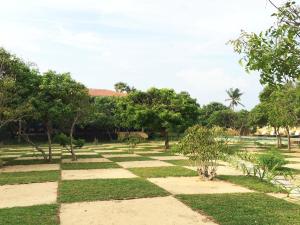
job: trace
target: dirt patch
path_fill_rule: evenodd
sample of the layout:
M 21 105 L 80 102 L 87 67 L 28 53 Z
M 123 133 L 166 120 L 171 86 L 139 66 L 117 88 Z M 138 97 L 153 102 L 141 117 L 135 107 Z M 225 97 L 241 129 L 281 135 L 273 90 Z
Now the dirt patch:
M 300 157 L 298 158 L 294 157 L 296 158 L 286 158 L 287 161 L 298 162 L 300 163 Z
M 51 204 L 56 202 L 57 195 L 57 191 L 58 183 L 56 182 L 48 182 L 44 183 L 25 184 L 13 185 L 8 185 L 0 186 L 0 208 L 4 208 L 20 206 L 27 206 L 43 204 Z
M 99 155 L 95 152 L 76 152 L 76 155 Z M 69 151 L 68 153 L 63 153 L 64 156 L 69 155 L 70 155 Z
M 133 178 L 138 177 L 129 171 L 124 169 L 90 169 L 88 170 L 62 170 L 62 180 L 72 180 L 91 179 L 106 179 L 125 178 Z
M 300 170 L 300 163 L 290 163 L 292 164 L 287 164 L 283 167 L 287 167 L 288 168 Z
M 80 158 L 75 161 L 72 161 L 72 159 L 62 159 L 62 162 L 65 163 L 81 163 L 96 162 L 112 162 L 108 159 L 104 158 Z
M 99 153 L 103 153 L 103 152 L 107 153 L 112 152 L 123 152 L 123 150 L 95 150 L 95 152 Z
M 102 156 L 106 158 L 123 157 L 141 157 L 139 155 L 133 154 L 103 154 Z
M 285 200 L 289 202 L 295 203 L 300 205 L 300 199 L 296 197 L 290 196 L 291 197 L 287 197 L 287 195 L 283 193 L 267 193 L 267 195 L 277 198 Z
M 151 160 L 147 161 L 134 161 L 122 162 L 118 162 L 116 163 L 125 168 L 130 168 L 147 167 L 155 167 L 170 166 L 174 166 L 174 165 L 169 163 L 156 160 L 151 161 Z
M 1 155 L 0 157 L 1 159 L 10 158 L 16 157 L 16 158 L 20 156 L 22 156 L 17 154 L 15 155 Z
M 226 193 L 236 193 L 253 192 L 248 189 L 228 182 L 220 181 L 203 181 L 198 177 L 168 177 L 166 178 L 149 178 L 148 180 L 170 192 L 174 194 L 203 194 Z
M 159 197 L 155 198 L 146 198 L 130 200 L 114 201 L 102 201 L 78 203 L 66 204 L 62 204 L 60 213 L 61 225 L 71 225 L 75 224 L 88 225 L 92 224 L 95 225 L 161 225 L 159 224 L 168 225 L 216 225 L 214 223 L 204 216 L 194 211 L 173 197 Z
M 58 170 L 60 169 L 60 165 L 58 164 L 36 164 L 32 165 L 20 165 L 10 166 L 6 166 L 0 169 L 0 172 L 21 172 L 38 171 L 45 171 L 54 170 Z
M 237 170 L 231 167 L 225 166 L 218 166 L 217 169 L 217 175 L 243 175 L 242 171 Z M 184 166 L 185 168 L 190 169 L 196 171 L 197 171 L 197 167 L 189 166 Z
M 20 157 L 14 160 L 41 160 L 45 159 L 41 156 L 36 156 L 38 157 Z M 52 159 L 59 159 L 62 157 L 60 156 L 52 156 Z
M 182 156 L 152 156 L 149 158 L 152 158 L 158 160 L 163 160 L 161 161 L 166 160 L 185 160 L 189 158 Z

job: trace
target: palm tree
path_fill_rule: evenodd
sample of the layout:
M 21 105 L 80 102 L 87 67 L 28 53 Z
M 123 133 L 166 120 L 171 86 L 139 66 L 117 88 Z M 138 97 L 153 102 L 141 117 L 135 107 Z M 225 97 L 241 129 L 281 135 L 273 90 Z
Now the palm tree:
M 229 106 L 233 111 L 236 106 L 240 105 L 244 107 L 244 106 L 241 102 L 241 97 L 243 94 L 240 90 L 239 88 L 231 88 L 228 90 L 226 90 L 227 95 L 228 93 L 229 98 L 224 101 L 230 101 L 230 102 Z

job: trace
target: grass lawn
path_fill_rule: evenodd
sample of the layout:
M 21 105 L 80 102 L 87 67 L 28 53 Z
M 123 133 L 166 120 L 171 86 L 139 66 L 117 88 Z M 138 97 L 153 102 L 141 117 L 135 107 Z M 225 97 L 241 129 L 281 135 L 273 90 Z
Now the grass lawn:
M 175 165 L 182 166 L 193 166 L 194 164 L 192 161 L 188 160 L 164 160 L 164 161 Z
M 165 196 L 169 195 L 169 193 L 157 186 L 143 179 L 139 178 L 134 178 L 132 179 L 102 179 L 84 180 L 62 181 L 60 185 L 59 192 L 60 193 L 59 200 L 62 202 L 74 202 L 87 201 L 119 199 L 129 199 L 150 197 L 161 196 Z
M 3 225 L 42 225 L 40 224 L 47 225 L 55 225 L 59 224 L 57 215 L 58 207 L 59 206 L 52 204 L 54 205 L 39 205 L 27 207 L 20 207 L 8 208 L 0 209 L 0 217 L 1 219 L 0 224 Z
M 206 214 L 214 218 L 219 224 L 226 225 L 243 225 L 247 224 L 252 225 L 300 225 L 300 206 L 295 204 L 260 193 L 240 193 L 238 194 L 216 194 L 194 195 L 181 195 L 175 196 L 180 200 L 195 210 Z
M 198 175 L 196 171 L 195 171 L 178 166 L 172 166 L 168 167 L 155 167 L 135 168 L 131 168 L 129 169 L 130 171 L 138 176 L 145 178 L 158 177 L 167 177 L 192 176 L 196 176 Z
M 36 183 L 54 181 L 58 181 L 60 176 L 60 175 L 59 171 L 34 171 L 30 172 L 18 172 L 4 173 L 0 173 L 0 185 L 11 184 L 17 184 Z
M 286 167 L 282 167 L 278 169 L 278 171 L 285 172 L 290 172 L 294 174 L 300 174 L 300 170 L 299 169 L 295 169 Z
M 112 162 L 91 162 L 89 163 L 65 163 L 61 164 L 61 169 L 66 170 L 86 169 L 98 169 L 115 168 L 119 168 L 121 167 L 117 164 Z
M 228 181 L 235 184 L 257 191 L 265 193 L 286 193 L 285 190 L 281 189 L 281 188 L 274 185 L 264 180 L 260 180 L 258 177 L 250 176 L 243 176 L 245 175 L 238 176 L 220 175 L 221 176 L 217 176 L 217 178 L 226 181 Z
M 61 162 L 61 159 L 52 159 L 52 161 L 50 162 L 46 161 L 42 159 L 34 159 L 30 160 L 14 160 L 6 162 L 6 165 L 23 165 L 40 164 L 56 164 Z
M 146 157 L 114 157 L 110 158 L 107 158 L 110 160 L 115 162 L 119 162 L 134 161 L 146 161 L 153 160 L 153 159 Z

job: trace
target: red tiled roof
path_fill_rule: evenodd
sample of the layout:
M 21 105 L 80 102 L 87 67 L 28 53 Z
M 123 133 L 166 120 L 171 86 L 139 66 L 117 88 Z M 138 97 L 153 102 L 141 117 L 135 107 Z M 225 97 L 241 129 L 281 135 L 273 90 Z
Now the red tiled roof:
M 110 90 L 102 89 L 89 89 L 89 95 L 94 97 L 105 96 L 125 96 L 128 94 L 124 93 L 121 93 Z

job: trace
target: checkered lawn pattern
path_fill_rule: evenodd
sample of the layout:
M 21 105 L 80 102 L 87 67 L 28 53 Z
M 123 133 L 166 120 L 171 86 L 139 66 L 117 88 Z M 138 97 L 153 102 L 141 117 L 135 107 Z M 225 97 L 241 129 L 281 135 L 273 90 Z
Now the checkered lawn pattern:
M 139 199 L 147 205 L 147 201 L 162 202 L 174 202 L 187 213 L 191 213 L 191 218 L 195 216 L 194 221 L 185 220 L 190 224 L 199 224 L 199 218 L 205 217 L 201 224 L 216 224 L 205 216 L 194 212 L 172 196 L 173 189 L 180 194 L 198 194 L 197 185 L 198 180 L 196 171 L 188 167 L 193 165 L 184 157 L 163 151 L 163 142 L 153 142 L 139 145 L 132 154 L 129 150 L 127 145 L 117 143 L 113 144 L 87 145 L 77 151 L 78 161 L 72 161 L 68 152 L 58 146 L 53 146 L 53 162 L 45 163 L 40 153 L 29 147 L 12 146 L 0 149 L 0 156 L 5 166 L 0 169 L 0 224 L 75 224 L 69 218 L 75 217 L 81 213 L 72 208 L 73 204 L 80 204 L 80 207 L 86 207 L 90 204 L 95 204 L 95 207 L 103 207 L 110 202 L 118 200 L 125 204 L 134 204 L 134 199 Z M 101 218 L 89 217 L 84 223 L 88 224 L 92 218 L 99 224 L 106 224 L 101 222 Z M 234 186 L 237 192 L 248 192 L 244 187 L 239 191 L 239 186 Z M 165 214 L 174 213 L 174 219 L 181 214 L 171 210 Z M 166 221 L 166 224 L 180 224 L 176 221 Z M 176 183 L 180 184 L 180 189 L 176 190 Z M 96 211 L 94 215 L 90 210 L 91 216 L 97 216 Z M 222 188 L 218 188 L 218 193 L 222 192 Z M 294 158 L 293 163 L 297 163 L 297 158 Z M 209 193 L 215 193 L 211 189 Z

